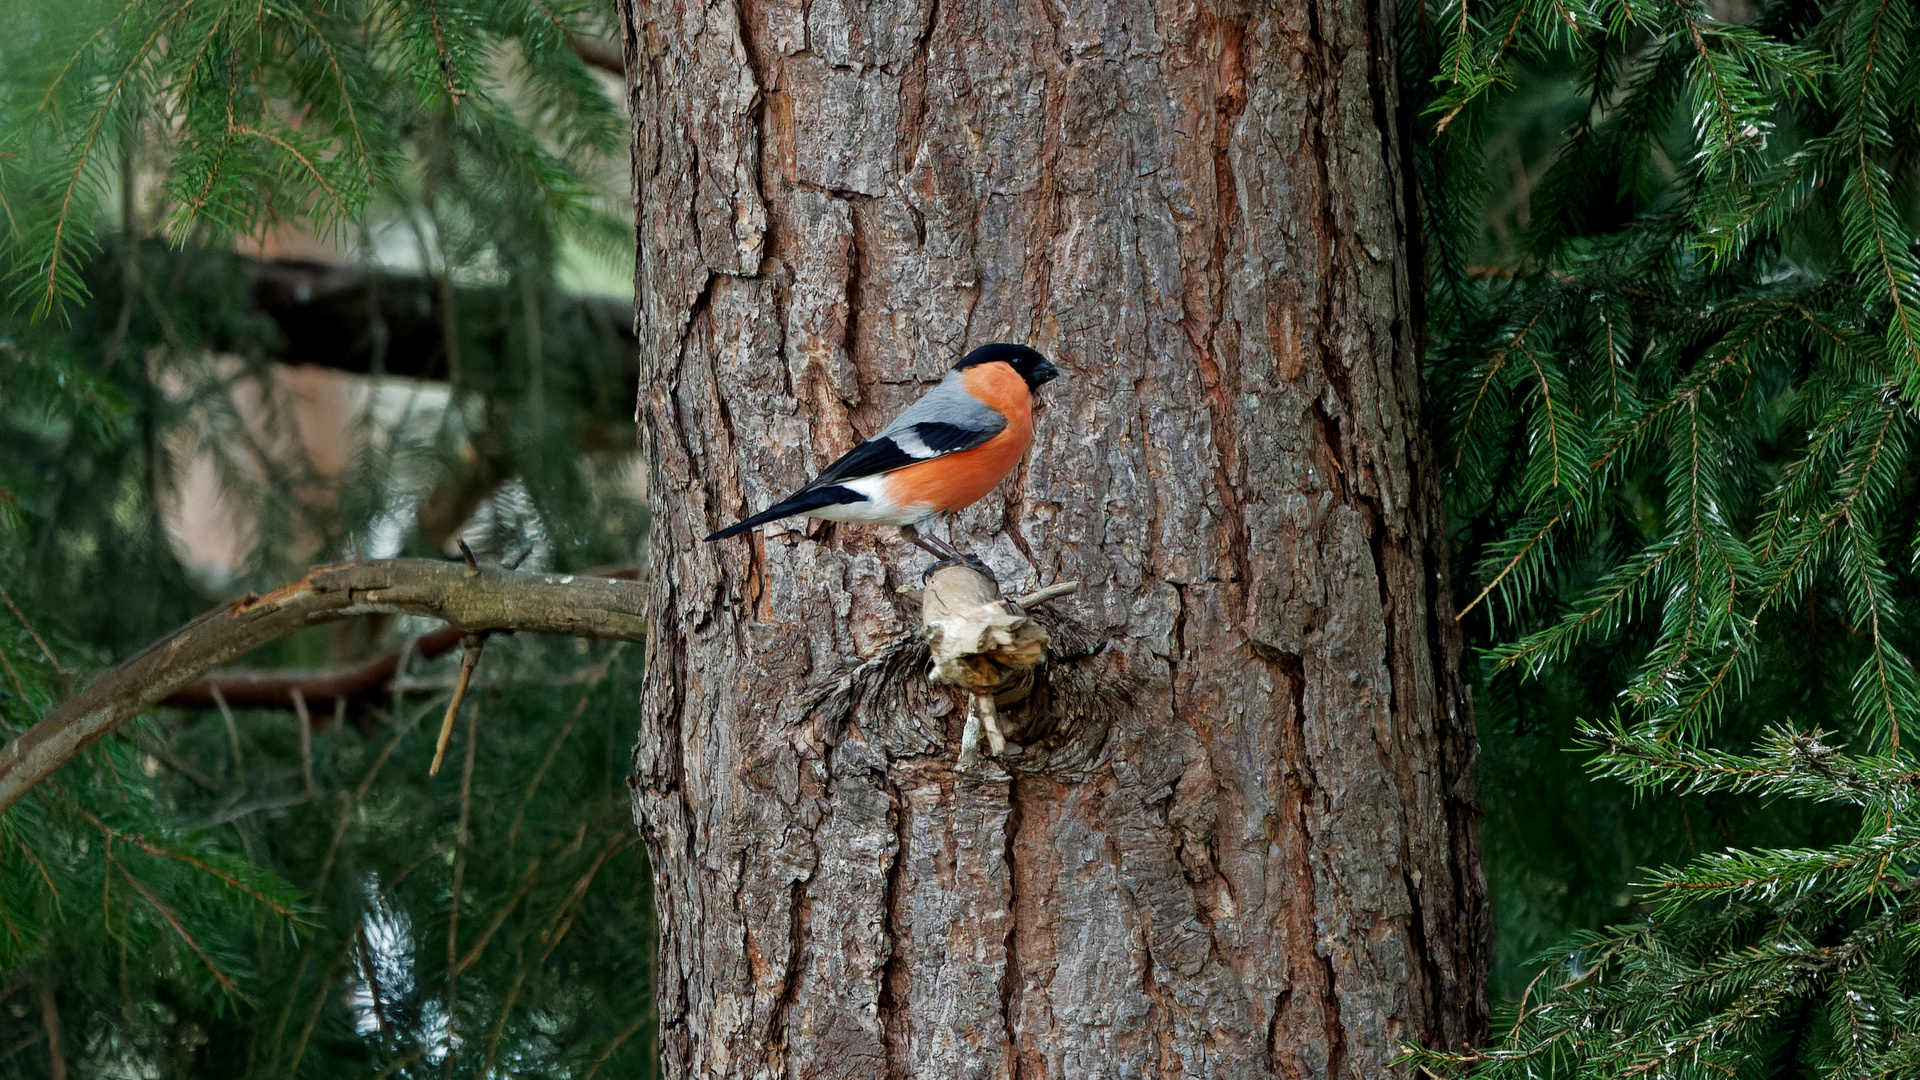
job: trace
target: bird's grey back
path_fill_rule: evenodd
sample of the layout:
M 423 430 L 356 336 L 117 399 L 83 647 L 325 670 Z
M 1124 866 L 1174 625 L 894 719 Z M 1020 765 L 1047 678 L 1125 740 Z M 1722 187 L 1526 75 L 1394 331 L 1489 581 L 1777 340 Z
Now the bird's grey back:
M 965 371 L 953 370 L 946 375 L 940 383 L 903 412 L 879 434 L 886 436 L 896 435 L 921 424 L 945 424 L 971 431 L 992 434 L 1006 427 L 1006 418 L 968 392 L 964 385 Z

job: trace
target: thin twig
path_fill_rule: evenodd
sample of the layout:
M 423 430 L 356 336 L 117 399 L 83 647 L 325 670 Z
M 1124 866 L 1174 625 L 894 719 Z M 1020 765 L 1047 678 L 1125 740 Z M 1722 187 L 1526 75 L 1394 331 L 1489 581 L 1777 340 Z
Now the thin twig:
M 316 991 L 312 1008 L 301 1033 L 286 1074 L 289 1078 L 298 1075 L 299 1066 L 329 992 L 344 968 L 360 936 L 366 918 L 364 911 L 347 937 L 348 944 L 322 979 Z
M 360 976 L 368 992 L 370 1010 L 376 1022 L 376 1031 L 382 1035 L 390 1034 L 394 1029 L 394 1024 L 387 1014 L 387 1007 L 378 969 L 378 959 L 375 951 L 365 940 L 365 919 L 361 920 Z
M 1037 590 L 1033 593 L 1016 599 L 1014 603 L 1024 610 L 1029 610 L 1056 598 L 1077 593 L 1081 586 L 1081 582 L 1076 580 L 1053 584 Z
M 312 719 L 302 690 L 296 686 L 291 692 L 291 697 L 298 719 L 298 739 L 304 790 L 309 797 L 313 796 L 315 789 L 313 774 Z
M 99 39 L 120 19 L 140 6 L 142 0 L 131 0 L 114 18 L 103 21 L 97 30 L 71 54 L 58 73 L 49 81 L 41 99 L 36 106 L 35 112 L 45 112 L 65 77 L 94 44 Z
M 510 862 L 526 810 L 566 740 L 581 717 L 592 695 L 594 687 L 590 686 L 584 693 L 569 717 L 551 743 L 545 756 L 528 783 L 507 834 L 506 848 Z M 602 678 L 610 665 L 602 666 Z
M 236 989 L 233 979 L 217 967 L 209 956 L 182 924 L 176 914 L 156 897 L 152 892 L 125 869 L 124 865 L 116 863 L 115 867 L 129 884 L 158 911 L 228 993 L 233 994 Z
M 577 882 L 567 898 L 556 911 L 542 937 L 547 945 L 539 961 L 544 964 L 570 929 L 572 922 L 572 913 L 596 875 L 606 862 L 635 839 L 627 833 L 620 833 L 609 839 Z
M 624 58 L 620 45 L 590 35 L 569 30 L 562 20 L 549 8 L 536 0 L 536 6 L 556 28 L 562 37 L 580 59 L 588 65 L 624 78 Z
M 448 51 L 441 27 L 439 13 L 436 5 L 429 0 L 428 8 L 433 36 L 439 56 L 439 64 L 444 75 L 446 88 L 451 98 L 457 103 L 465 102 L 466 93 L 459 85 L 457 68 Z
M 217 684 L 210 685 L 211 695 L 222 717 L 229 743 L 235 776 L 241 776 L 244 766 L 239 733 L 234 715 L 221 689 Z
M 327 181 L 321 171 L 309 157 L 291 144 L 269 132 L 247 127 L 236 127 L 229 134 L 250 136 L 276 145 L 304 166 L 308 174 L 333 203 L 337 212 L 343 216 L 348 213 L 349 207 Z
M 523 965 L 516 970 L 503 1001 L 499 1015 L 490 1036 L 479 1075 L 490 1076 L 494 1074 L 494 1067 L 498 1046 L 511 1011 L 524 984 L 528 969 Z
M 274 901 L 253 887 L 199 859 L 172 851 L 153 844 L 140 835 L 123 833 L 109 825 L 77 804 L 70 804 L 79 815 L 108 838 L 109 842 L 116 841 L 130 844 L 151 855 L 176 861 L 195 868 L 222 881 L 227 885 L 246 894 L 283 917 L 291 919 L 297 917 L 295 911 Z
M 1462 620 L 1490 593 L 1497 587 L 1500 583 L 1538 543 L 1540 539 L 1558 523 L 1565 513 L 1564 509 L 1545 524 L 1509 562 L 1494 579 L 1485 586 L 1456 616 L 1456 621 Z
M 311 39 L 324 51 L 333 70 L 341 95 L 340 100 L 345 107 L 348 130 L 352 132 L 359 156 L 366 171 L 369 187 L 376 182 L 374 166 L 359 124 L 353 101 L 353 93 L 347 82 L 337 55 L 317 26 L 295 6 L 292 10 L 299 13 L 302 21 L 312 33 Z
M 65 1080 L 67 1074 L 62 1025 L 60 1019 L 57 1002 L 51 982 L 42 978 L 37 980 L 42 1013 L 42 1021 L 50 1058 L 50 1080 Z
M 390 705 L 393 714 L 397 719 L 402 713 L 402 702 L 405 689 L 403 684 L 408 675 L 408 671 L 415 652 L 416 639 L 410 637 L 403 645 L 397 659 L 390 683 L 391 700 Z
M 305 793 L 297 795 L 272 797 L 240 805 L 218 812 L 206 822 L 204 827 L 210 828 L 236 821 L 258 812 L 282 810 L 311 801 L 314 796 Z
M 318 938 L 310 938 L 302 951 L 300 961 L 292 978 L 289 983 L 285 1000 L 274 1031 L 272 1056 L 278 1060 L 284 1045 L 284 1031 L 289 1020 L 306 972 L 318 943 Z
M 0 650 L 0 666 L 4 668 L 15 688 L 23 704 L 26 702 L 27 694 L 23 683 L 14 667 L 7 658 L 4 650 Z
M 109 934 L 113 934 L 112 923 L 112 898 L 111 894 L 112 876 L 110 872 L 102 874 L 102 892 L 101 896 L 102 918 L 102 926 Z M 109 832 L 103 844 L 103 861 L 109 868 L 115 865 L 113 849 L 114 836 Z
M 152 33 L 124 65 L 118 79 L 102 98 L 84 138 L 80 143 L 78 159 L 72 173 L 68 178 L 60 206 L 54 220 L 54 229 L 48 257 L 43 264 L 46 268 L 46 288 L 44 296 L 38 303 L 42 310 L 51 313 L 58 303 L 60 262 L 67 248 L 66 233 L 73 225 L 74 202 L 101 129 L 112 109 L 113 104 L 155 43 L 191 4 L 181 3 L 164 20 L 158 20 Z
M 422 865 L 444 853 L 448 845 L 446 841 L 440 841 L 430 846 L 412 862 L 391 878 L 385 881 L 375 897 L 375 902 L 385 902 L 388 896 L 409 876 Z
M 321 894 L 344 834 L 354 819 L 354 812 L 371 787 L 389 757 L 408 732 L 403 730 L 394 736 L 380 752 L 342 810 L 340 819 L 323 860 L 313 891 L 315 895 Z
M 17 1042 L 0 1054 L 0 1063 L 7 1061 L 22 1051 L 44 1040 L 44 1033 L 35 1033 Z
M 1546 312 L 1544 305 L 1515 336 L 1491 355 L 1489 359 L 1490 366 L 1480 385 L 1460 432 L 1454 467 L 1458 468 L 1463 457 L 1467 438 L 1471 431 L 1477 411 L 1493 380 L 1504 367 L 1508 356 L 1513 349 L 1519 347 Z
M 224 790 L 217 782 L 175 754 L 155 739 L 142 732 L 137 738 L 137 744 L 142 751 L 186 778 L 205 791 L 216 794 Z
M 61 677 L 70 694 L 73 687 L 73 677 L 61 664 L 54 654 L 4 588 L 0 586 L 0 597 L 33 639 L 53 669 Z
M 460 672 L 437 738 L 434 757 L 430 766 L 429 774 L 437 776 L 443 762 L 445 753 L 451 738 L 453 726 L 469 686 L 474 671 L 477 665 L 486 635 L 482 634 L 468 634 L 463 640 L 463 652 Z
M 449 971 L 446 992 L 445 1013 L 451 1038 L 458 1021 L 456 988 L 459 972 L 457 943 L 472 806 L 472 781 L 477 749 L 479 708 L 469 713 L 460 796 L 460 809 L 454 849 L 455 856 L 449 901 L 448 952 Z M 450 1053 L 446 1060 L 453 1060 Z
M 332 700 L 336 719 L 340 719 L 341 702 L 369 702 L 388 696 L 392 681 L 402 677 L 411 657 L 434 658 L 457 646 L 465 633 L 459 627 L 441 627 L 356 666 L 311 670 L 265 669 L 253 670 L 231 670 L 209 676 L 176 690 L 162 704 L 187 708 L 203 708 L 215 703 L 216 692 L 230 707 L 289 708 L 292 689 L 299 688 L 313 708 Z
M 53 899 L 58 902 L 60 896 L 59 891 L 43 862 L 23 840 L 16 838 L 16 844 L 27 858 L 31 862 L 36 866 Z
M 637 1031 L 648 1018 L 644 1012 L 640 1017 L 636 1018 L 631 1025 L 618 1034 L 592 1063 L 582 1080 L 591 1080 L 605 1063 L 618 1049 L 621 1045 Z
M 453 974 L 458 975 L 471 967 L 479 958 L 485 947 L 524 897 L 537 884 L 542 863 L 537 857 L 530 865 L 516 891 L 499 910 L 493 919 L 463 957 L 454 965 Z

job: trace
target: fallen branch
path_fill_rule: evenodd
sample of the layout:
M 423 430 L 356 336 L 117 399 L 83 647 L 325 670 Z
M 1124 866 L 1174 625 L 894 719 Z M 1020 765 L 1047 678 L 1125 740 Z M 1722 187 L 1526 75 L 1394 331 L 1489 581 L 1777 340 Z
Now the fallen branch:
M 405 614 L 442 619 L 465 632 L 520 631 L 601 639 L 644 640 L 644 589 L 636 583 L 585 576 L 517 572 L 488 567 L 471 574 L 465 565 L 422 559 L 327 565 L 266 595 L 243 597 L 197 618 L 96 679 L 0 751 L 0 814 L 86 747 L 220 665 L 312 625 L 364 614 Z

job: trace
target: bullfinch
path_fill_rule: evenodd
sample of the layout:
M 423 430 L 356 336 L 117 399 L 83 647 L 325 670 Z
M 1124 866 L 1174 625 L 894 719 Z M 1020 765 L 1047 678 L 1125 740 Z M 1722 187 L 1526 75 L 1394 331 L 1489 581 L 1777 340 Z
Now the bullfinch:
M 1024 345 L 998 343 L 981 346 L 966 355 L 931 389 L 878 434 L 850 450 L 800 490 L 767 509 L 706 537 L 707 542 L 724 539 L 769 522 L 798 515 L 833 521 L 899 526 L 910 541 L 941 558 L 961 557 L 949 544 L 944 551 L 916 533 L 916 525 L 936 515 L 956 512 L 990 493 L 1016 466 L 1029 446 L 1033 432 L 1032 395 L 1060 373 L 1042 354 Z

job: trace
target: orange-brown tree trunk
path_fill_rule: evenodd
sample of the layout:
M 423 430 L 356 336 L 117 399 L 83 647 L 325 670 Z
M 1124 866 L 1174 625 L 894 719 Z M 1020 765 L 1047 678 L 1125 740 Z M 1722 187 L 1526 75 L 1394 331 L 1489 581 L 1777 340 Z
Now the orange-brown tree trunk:
M 659 880 L 661 1037 L 670 1076 L 973 1077 L 1256 1076 L 1381 1077 L 1404 1039 L 1458 1047 L 1485 1034 L 1486 900 L 1478 862 L 1472 726 L 1445 584 L 1445 534 L 1419 383 L 1420 278 L 1393 68 L 1392 5 L 1125 0 L 620 0 L 634 113 L 641 438 L 654 472 L 649 676 L 633 797 Z M 927 560 L 888 531 L 844 527 L 818 541 L 791 531 L 709 546 L 701 536 L 775 500 L 891 417 L 969 348 L 994 339 L 1030 342 L 1059 364 L 1028 463 L 954 530 L 1013 586 L 1083 579 L 1056 629 L 1051 693 L 1014 724 L 1022 751 L 968 773 L 954 767 L 962 709 L 915 666 L 910 586 Z

